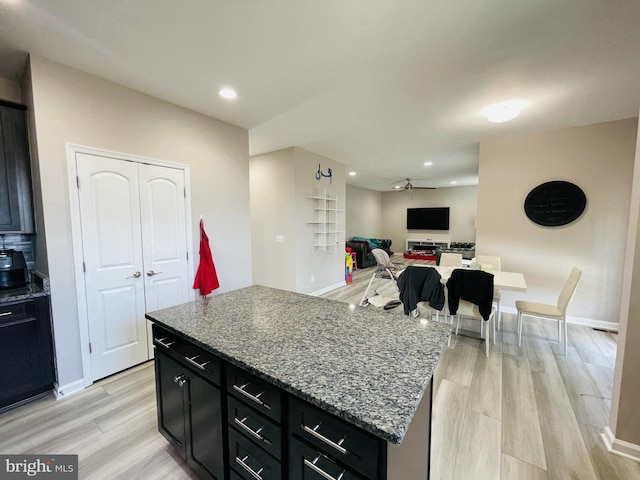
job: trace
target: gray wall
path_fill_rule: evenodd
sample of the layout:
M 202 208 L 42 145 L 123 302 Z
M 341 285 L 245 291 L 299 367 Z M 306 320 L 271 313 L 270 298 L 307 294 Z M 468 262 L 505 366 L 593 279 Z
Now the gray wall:
M 357 236 L 369 238 L 382 238 L 382 192 L 371 190 L 350 185 L 346 185 L 346 238 L 347 240 Z
M 67 176 L 66 143 L 70 143 L 190 165 L 194 263 L 194 272 L 198 261 L 198 216 L 203 215 L 221 286 L 217 293 L 251 285 L 251 245 L 249 187 L 248 131 L 210 118 L 39 57 L 32 57 L 31 62 L 31 89 L 28 101 L 33 118 L 31 135 L 35 138 L 35 158 L 41 192 L 42 204 L 36 212 L 42 230 L 38 232 L 39 250 L 46 237 L 47 258 L 41 254 L 37 259 L 37 269 L 49 272 L 59 383 L 64 386 L 82 379 L 82 371 L 70 221 L 70 209 Z
M 527 294 L 503 292 L 503 305 L 513 308 L 516 299 L 523 297 L 535 302 L 554 303 L 573 265 L 583 269 L 583 276 L 568 311 L 570 317 L 618 323 L 620 314 L 620 300 L 635 148 L 637 129 L 637 118 L 518 137 L 481 144 L 480 151 L 477 233 L 477 253 L 502 256 L 502 269 L 524 272 L 527 283 Z M 532 222 L 524 214 L 523 205 L 526 195 L 537 185 L 552 180 L 567 180 L 581 187 L 587 198 L 587 208 L 579 219 L 563 227 L 543 227 Z
M 406 238 L 418 238 L 430 233 L 450 235 L 451 241 L 458 242 L 475 242 L 475 224 L 477 205 L 477 186 L 466 186 L 464 187 L 449 187 L 430 190 L 396 191 L 382 193 L 382 231 L 383 237 L 392 239 L 392 250 L 396 252 L 404 252 Z M 446 231 L 406 230 L 406 208 L 421 208 L 423 207 L 450 207 L 450 229 Z
M 255 283 L 305 293 L 317 293 L 344 284 L 345 261 L 344 252 L 344 232 L 345 212 L 339 213 L 337 229 L 342 231 L 340 245 L 323 249 L 314 248 L 316 227 L 312 222 L 315 214 L 315 201 L 307 197 L 329 194 L 337 196 L 339 209 L 345 209 L 345 165 L 296 147 L 251 157 L 251 194 L 253 259 L 254 263 L 253 278 Z M 319 164 L 325 174 L 330 167 L 333 174 L 331 181 L 327 178 L 315 179 Z M 276 234 L 284 237 L 284 243 L 276 243 Z

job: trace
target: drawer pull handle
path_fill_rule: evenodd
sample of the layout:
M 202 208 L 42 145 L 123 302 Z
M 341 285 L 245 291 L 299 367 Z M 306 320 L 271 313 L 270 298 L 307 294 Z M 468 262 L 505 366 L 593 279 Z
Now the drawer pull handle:
M 343 454 L 347 454 L 347 450 L 341 446 L 344 441 L 346 437 L 344 437 L 337 443 L 334 442 L 321 434 L 317 430 L 321 424 L 317 424 L 314 428 L 311 428 L 306 425 L 302 424 L 303 430 L 308 433 L 330 446 L 337 450 Z
M 0 313 L 0 317 L 3 316 L 7 316 L 12 315 L 12 312 L 10 311 L 8 312 L 6 312 Z
M 254 396 L 246 391 L 245 389 L 250 383 L 246 383 L 245 385 L 239 386 L 235 384 L 233 385 L 233 389 L 237 391 L 246 397 L 250 399 L 256 403 L 268 409 L 272 409 L 270 405 L 264 402 L 259 398 L 264 392 L 263 391 Z
M 334 477 L 329 474 L 316 465 L 316 463 L 320 457 L 319 455 L 311 462 L 305 458 L 304 460 L 304 464 L 313 470 L 321 476 L 327 480 L 341 480 L 344 475 L 346 471 L 344 469 L 338 477 Z
M 204 366 L 210 363 L 210 361 L 205 361 L 204 363 L 200 364 L 195 361 L 195 360 L 200 355 L 197 355 L 190 358 L 185 356 L 185 360 L 189 363 L 193 365 L 202 370 L 205 370 Z
M 166 348 L 170 348 L 175 342 L 175 341 L 165 343 L 163 342 L 167 340 L 167 337 L 163 337 L 165 338 L 157 339 L 156 338 L 156 342 L 162 346 Z
M 187 381 L 187 380 L 185 375 L 181 375 L 174 377 L 174 383 L 177 383 L 182 388 Z
M 245 463 L 245 462 L 249 456 L 248 455 L 241 459 L 237 456 L 235 457 L 235 461 L 257 480 L 263 480 L 261 476 L 260 475 L 264 469 L 265 468 L 260 468 L 257 472 L 255 471 Z
M 254 430 L 244 423 L 248 417 L 244 417 L 243 419 L 239 419 L 236 417 L 234 417 L 234 422 L 244 430 L 255 438 L 266 443 L 272 443 L 259 433 L 263 430 L 263 426 L 256 430 Z

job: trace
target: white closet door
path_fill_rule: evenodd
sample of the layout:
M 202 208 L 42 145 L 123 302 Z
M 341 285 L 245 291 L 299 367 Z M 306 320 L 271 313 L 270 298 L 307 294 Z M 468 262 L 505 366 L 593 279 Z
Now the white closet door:
M 85 280 L 91 352 L 92 376 L 94 381 L 145 361 L 149 358 L 146 321 L 144 317 L 145 309 L 142 241 L 138 179 L 138 164 L 131 162 L 87 154 L 77 154 L 76 161 L 79 184 L 80 212 L 82 227 L 82 239 L 85 267 Z
M 191 284 L 193 280 L 188 277 L 187 240 L 185 218 L 185 187 L 184 174 L 182 170 L 158 166 L 139 164 L 139 179 L 143 249 L 143 255 L 146 311 L 152 311 L 190 301 Z M 149 350 L 152 355 L 151 321 L 149 322 Z

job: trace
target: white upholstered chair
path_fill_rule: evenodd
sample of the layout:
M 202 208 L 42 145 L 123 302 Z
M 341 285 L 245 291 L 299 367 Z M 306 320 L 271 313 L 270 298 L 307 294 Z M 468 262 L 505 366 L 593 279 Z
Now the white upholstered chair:
M 493 343 L 496 344 L 495 335 L 495 325 L 496 309 L 493 307 L 488 321 L 491 325 L 484 326 L 485 321 L 478 310 L 478 306 L 470 302 L 464 300 L 460 300 L 456 317 L 457 319 L 455 333 L 458 334 L 460 319 L 461 317 L 474 319 L 480 321 L 480 334 L 481 338 L 485 338 L 485 355 L 489 357 L 489 347 L 491 332 L 493 333 Z
M 457 253 L 453 253 L 443 252 L 440 257 L 440 261 L 439 265 L 443 266 L 462 267 L 462 254 Z
M 554 320 L 558 322 L 558 341 L 562 342 L 562 327 L 564 327 L 564 355 L 567 355 L 568 337 L 568 331 L 566 317 L 566 311 L 569 303 L 574 294 L 582 274 L 581 270 L 574 266 L 567 280 L 559 295 L 558 300 L 556 305 L 537 303 L 525 301 L 516 301 L 517 317 L 518 343 L 521 346 L 522 328 L 522 316 L 530 316 Z
M 501 258 L 497 256 L 481 255 L 477 255 L 475 258 L 475 262 L 479 265 L 481 269 L 490 272 L 497 271 L 501 271 Z M 499 289 L 494 288 L 494 303 L 496 307 L 497 330 L 501 330 L 501 293 Z

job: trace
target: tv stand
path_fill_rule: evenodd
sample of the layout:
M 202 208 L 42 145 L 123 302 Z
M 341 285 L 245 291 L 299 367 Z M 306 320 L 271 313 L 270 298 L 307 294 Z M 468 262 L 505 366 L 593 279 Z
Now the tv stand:
M 428 234 L 423 236 L 418 237 L 418 236 L 406 239 L 406 251 L 413 250 L 417 246 L 434 246 L 438 247 L 449 248 L 450 242 L 450 236 L 447 234 Z

